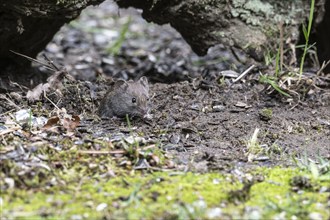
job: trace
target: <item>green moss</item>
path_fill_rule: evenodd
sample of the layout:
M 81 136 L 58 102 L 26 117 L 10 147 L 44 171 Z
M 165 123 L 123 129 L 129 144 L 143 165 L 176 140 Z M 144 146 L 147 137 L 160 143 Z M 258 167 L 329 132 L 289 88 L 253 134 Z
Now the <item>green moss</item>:
M 177 218 L 206 218 L 210 210 L 216 207 L 221 208 L 222 216 L 227 215 L 233 218 L 242 217 L 252 217 L 247 206 L 259 210 L 261 218 L 272 218 L 285 211 L 287 218 L 307 216 L 311 213 L 318 213 L 325 219 L 329 217 L 329 212 L 326 208 L 326 204 L 329 193 L 320 193 L 316 191 L 298 193 L 291 191 L 290 180 L 297 175 L 310 175 L 295 169 L 287 169 L 279 168 L 267 169 L 263 168 L 250 172 L 250 176 L 263 175 L 265 180 L 252 186 L 248 200 L 239 204 L 229 202 L 229 191 L 241 189 L 243 185 L 233 175 L 214 173 L 202 174 L 188 173 L 176 175 L 169 175 L 168 173 L 136 174 L 132 176 L 123 176 L 109 179 L 103 178 L 92 178 L 83 176 L 68 184 L 61 184 L 36 190 L 32 189 L 25 190 L 13 189 L 2 192 L 3 206 L 2 214 L 6 217 L 20 217 L 27 219 L 32 217 L 38 219 L 46 216 L 52 218 L 70 218 L 74 216 L 78 216 L 84 219 L 108 217 L 135 219 L 145 219 L 167 217 L 171 216 Z M 325 185 L 325 183 L 314 180 L 314 184 Z
M 259 115 L 261 118 L 262 119 L 267 121 L 272 119 L 273 115 L 272 109 L 268 108 L 266 108 L 262 109 L 259 113 Z
M 285 24 L 296 24 L 296 18 L 301 17 L 305 15 L 299 8 L 303 8 L 303 1 L 300 0 L 295 2 L 296 8 L 298 9 L 286 11 L 280 10 L 292 6 L 292 2 L 288 1 L 284 1 L 280 2 L 275 0 L 266 2 L 258 0 L 245 1 L 239 0 L 232 0 L 232 7 L 230 11 L 233 16 L 240 18 L 248 24 L 251 24 L 257 26 L 268 27 L 267 22 L 271 26 L 277 23 L 282 22 Z
M 273 218 L 281 213 L 286 213 L 285 218 L 292 218 L 295 216 L 299 218 L 306 218 L 309 213 L 316 212 L 323 216 L 325 219 L 329 217 L 329 212 L 326 208 L 326 204 L 329 193 L 319 193 L 316 191 L 307 191 L 293 192 L 290 183 L 293 177 L 297 175 L 303 175 L 311 178 L 311 174 L 300 171 L 297 169 L 291 169 L 276 168 L 272 169 L 266 169 L 262 171 L 265 176 L 266 181 L 254 185 L 251 189 L 251 199 L 245 205 L 256 207 L 264 207 L 263 212 L 264 218 Z M 326 186 L 326 182 L 314 180 L 313 184 Z

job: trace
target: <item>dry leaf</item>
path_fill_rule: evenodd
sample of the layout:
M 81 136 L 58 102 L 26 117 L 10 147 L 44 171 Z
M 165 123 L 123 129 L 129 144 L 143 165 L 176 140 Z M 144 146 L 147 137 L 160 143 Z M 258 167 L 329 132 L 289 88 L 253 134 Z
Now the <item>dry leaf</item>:
M 55 116 L 56 117 L 50 117 L 52 118 L 48 119 L 47 123 L 43 126 L 44 129 L 48 129 L 56 125 L 58 125 L 59 120 L 60 121 L 59 117 Z
M 61 121 L 64 128 L 68 131 L 73 131 L 80 123 L 80 117 L 76 115 L 69 118 L 65 118 L 62 120 Z
M 65 129 L 68 131 L 73 131 L 80 123 L 80 117 L 76 115 L 74 116 L 68 115 L 66 114 L 65 116 L 61 116 L 61 115 L 50 118 L 47 122 L 43 128 L 45 129 L 49 129 L 55 126 L 59 126 L 60 125 Z
M 66 70 L 64 69 L 61 70 L 56 72 L 47 79 L 47 83 L 38 85 L 34 88 L 33 89 L 28 91 L 26 96 L 29 101 L 35 101 L 40 100 L 40 98 L 43 93 L 47 93 L 51 89 L 55 91 L 56 90 L 62 86 L 62 82 L 63 78 L 67 76 L 68 74 Z
M 236 107 L 245 108 L 251 108 L 252 106 L 240 101 L 238 101 L 235 105 Z

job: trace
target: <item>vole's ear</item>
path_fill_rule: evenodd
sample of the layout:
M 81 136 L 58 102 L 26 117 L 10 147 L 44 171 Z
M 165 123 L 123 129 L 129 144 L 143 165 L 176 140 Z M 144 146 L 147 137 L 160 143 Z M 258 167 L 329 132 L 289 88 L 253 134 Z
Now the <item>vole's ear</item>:
M 143 76 L 137 81 L 140 83 L 140 84 L 148 90 L 149 90 L 148 80 L 147 77 Z
M 127 82 L 123 80 L 120 80 L 116 81 L 114 86 L 116 89 L 120 89 L 118 88 L 125 90 L 127 90 L 128 86 L 129 86 Z

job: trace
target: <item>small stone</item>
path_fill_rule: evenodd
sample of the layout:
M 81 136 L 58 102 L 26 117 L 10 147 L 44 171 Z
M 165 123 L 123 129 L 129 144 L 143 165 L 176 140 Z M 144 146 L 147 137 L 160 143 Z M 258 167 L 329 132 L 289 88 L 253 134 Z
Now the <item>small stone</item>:
M 191 111 L 192 110 L 199 111 L 200 108 L 198 104 L 194 104 L 190 106 Z
M 170 139 L 170 143 L 174 144 L 178 144 L 179 143 L 181 139 L 180 135 L 176 134 L 173 134 Z
M 213 181 L 213 184 L 217 185 L 221 182 L 220 181 L 219 179 L 213 179 L 212 183 Z
M 237 78 L 240 74 L 232 70 L 225 70 L 223 71 L 222 71 L 219 73 L 223 76 L 231 78 Z
M 225 106 L 221 105 L 216 105 L 212 107 L 213 112 L 220 112 L 225 110 Z
M 29 109 L 24 109 L 17 111 L 15 114 L 15 118 L 17 122 L 25 123 L 26 122 L 32 117 L 31 114 L 31 110 Z
M 209 209 L 206 214 L 209 219 L 221 219 L 222 211 L 222 209 L 218 207 L 210 209 Z
M 125 140 L 128 144 L 141 143 L 141 142 L 144 143 L 146 142 L 144 138 L 140 137 L 136 137 L 130 136 L 126 138 L 125 139 Z
M 108 205 L 106 203 L 102 203 L 100 204 L 96 207 L 96 211 L 100 211 L 99 212 L 104 210 Z
M 268 156 L 259 156 L 255 158 L 254 157 L 253 161 L 266 161 L 270 159 Z
M 83 219 L 81 215 L 72 215 L 70 219 L 73 220 L 79 220 Z
M 323 216 L 319 213 L 314 212 L 309 214 L 309 219 L 312 220 L 322 220 L 323 218 Z

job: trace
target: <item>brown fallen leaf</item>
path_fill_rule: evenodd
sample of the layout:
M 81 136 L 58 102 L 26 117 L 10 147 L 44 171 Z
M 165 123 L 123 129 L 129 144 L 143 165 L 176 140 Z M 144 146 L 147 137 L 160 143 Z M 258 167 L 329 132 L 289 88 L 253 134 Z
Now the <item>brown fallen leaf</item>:
M 63 127 L 68 131 L 73 131 L 80 123 L 80 117 L 76 115 L 75 115 L 71 117 L 70 118 L 66 117 L 61 120 Z
M 50 91 L 55 91 L 61 88 L 62 86 L 62 81 L 64 78 L 64 77 L 68 76 L 68 73 L 65 68 L 61 69 L 62 70 L 57 71 L 47 79 L 47 83 L 42 83 L 38 85 L 34 88 L 33 89 L 28 91 L 26 95 L 27 99 L 30 101 L 35 101 L 40 100 L 42 94 L 46 93 Z
M 74 130 L 80 123 L 80 117 L 76 115 L 72 116 L 67 114 L 59 114 L 59 116 L 57 116 L 51 117 L 43 127 L 43 128 L 48 130 L 49 129 L 53 128 L 55 126 L 61 126 L 66 130 L 70 132 Z
M 56 125 L 58 125 L 58 123 L 60 120 L 58 116 L 54 116 L 54 117 L 49 118 L 47 122 L 43 127 L 44 129 L 48 129 Z

